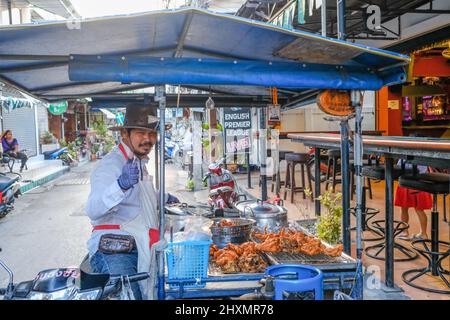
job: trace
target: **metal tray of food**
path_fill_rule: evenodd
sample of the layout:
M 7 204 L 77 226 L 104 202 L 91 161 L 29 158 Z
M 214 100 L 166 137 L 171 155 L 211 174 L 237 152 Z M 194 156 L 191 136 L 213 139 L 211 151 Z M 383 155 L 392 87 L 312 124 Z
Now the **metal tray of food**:
M 264 253 L 271 265 L 272 264 L 301 264 L 312 265 L 318 268 L 323 271 L 340 270 L 356 269 L 356 261 L 352 258 L 343 253 L 340 257 L 331 257 L 324 254 L 320 254 L 312 256 L 300 253 L 293 253 L 282 252 L 278 253 Z
M 278 252 L 274 253 L 266 252 L 262 253 L 270 264 L 300 264 L 313 265 L 323 271 L 344 270 L 355 270 L 357 266 L 356 260 L 344 253 L 337 257 L 333 257 L 322 253 L 315 255 L 309 255 L 301 253 Z M 296 223 L 290 227 L 302 232 L 309 236 L 315 236 L 306 229 Z M 259 243 L 259 240 L 251 237 L 252 241 Z M 326 247 L 332 247 L 323 241 L 322 242 Z

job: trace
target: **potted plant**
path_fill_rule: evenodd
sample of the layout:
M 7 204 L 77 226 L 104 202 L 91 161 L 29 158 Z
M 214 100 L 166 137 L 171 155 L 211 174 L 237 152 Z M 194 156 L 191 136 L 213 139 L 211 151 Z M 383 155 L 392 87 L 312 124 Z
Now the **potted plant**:
M 343 210 L 342 206 L 340 205 L 342 197 L 342 193 L 332 193 L 330 189 L 320 196 L 318 199 L 325 208 L 326 212 L 322 214 L 319 220 L 317 227 L 318 237 L 322 240 L 332 245 L 339 243 L 341 239 L 341 225 Z
M 93 161 L 97 160 L 97 153 L 99 152 L 99 148 L 100 149 L 98 144 L 96 143 L 94 143 L 91 147 L 90 151 L 91 153 L 90 158 L 91 156 L 91 161 Z
M 48 131 L 45 131 L 40 137 L 41 152 L 43 153 L 44 152 L 54 150 L 59 148 L 58 141 L 54 135 Z

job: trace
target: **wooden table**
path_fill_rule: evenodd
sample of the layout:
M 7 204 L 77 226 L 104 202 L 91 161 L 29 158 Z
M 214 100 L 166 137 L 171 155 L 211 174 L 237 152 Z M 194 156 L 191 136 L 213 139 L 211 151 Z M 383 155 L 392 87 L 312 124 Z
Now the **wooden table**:
M 385 157 L 385 177 L 386 187 L 385 191 L 386 201 L 385 213 L 386 225 L 386 240 L 385 283 L 388 288 L 394 288 L 394 250 L 393 227 L 394 216 L 393 197 L 393 177 L 392 175 L 395 158 L 399 158 L 404 159 L 411 163 L 424 165 L 445 169 L 450 168 L 450 139 L 382 136 L 380 137 L 363 135 L 363 153 L 368 154 L 377 154 Z M 288 138 L 295 142 L 303 143 L 304 145 L 316 148 L 316 155 L 320 153 L 320 148 L 329 149 L 335 149 L 340 147 L 341 139 L 340 134 L 302 133 L 300 134 L 288 134 Z M 315 193 L 316 198 L 320 195 L 320 184 L 316 184 Z M 320 203 L 316 202 L 316 212 L 320 212 Z M 319 168 L 319 158 L 317 155 L 315 166 Z M 437 219 L 433 215 L 431 219 Z M 344 193 L 350 190 L 343 190 Z
M 290 139 L 288 136 L 292 134 L 313 134 L 311 133 L 318 134 L 316 133 L 325 134 L 338 134 L 341 132 L 337 131 L 280 131 L 279 134 L 279 139 Z M 364 135 L 376 136 L 380 136 L 386 131 L 382 130 L 365 130 L 361 133 Z

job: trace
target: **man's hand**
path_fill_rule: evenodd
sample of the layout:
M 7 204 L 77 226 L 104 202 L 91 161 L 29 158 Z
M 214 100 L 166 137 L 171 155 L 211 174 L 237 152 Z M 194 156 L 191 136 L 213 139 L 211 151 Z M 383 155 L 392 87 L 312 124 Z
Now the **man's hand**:
M 175 203 L 180 203 L 179 199 L 176 197 L 170 194 L 168 194 L 167 204 L 168 202 L 168 204 Z
M 129 159 L 122 169 L 122 173 L 120 177 L 119 177 L 117 181 L 119 185 L 122 190 L 127 190 L 129 189 L 139 182 L 139 169 L 137 164 L 135 161 L 134 163 L 132 159 Z

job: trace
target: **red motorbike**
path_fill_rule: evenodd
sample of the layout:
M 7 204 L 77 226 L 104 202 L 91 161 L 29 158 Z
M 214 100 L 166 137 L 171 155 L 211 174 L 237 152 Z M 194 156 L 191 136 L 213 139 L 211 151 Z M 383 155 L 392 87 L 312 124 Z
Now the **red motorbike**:
M 326 154 L 327 150 L 321 150 L 320 159 L 319 164 L 320 162 L 320 182 L 324 182 L 326 179 L 327 173 L 329 169 L 328 170 L 327 160 L 327 156 Z M 315 148 L 311 148 L 308 152 L 309 158 L 307 165 L 307 170 L 309 170 L 311 178 L 314 182 L 316 181 L 315 172 Z M 340 171 L 340 167 L 338 166 L 337 170 Z
M 208 172 L 203 179 L 203 183 L 208 186 L 210 191 L 209 194 L 208 203 L 215 209 L 234 208 L 234 203 L 241 199 L 243 196 L 246 200 L 246 195 L 240 194 L 240 190 L 235 179 L 230 171 L 222 168 L 223 158 L 217 162 L 210 164 L 208 168 Z

